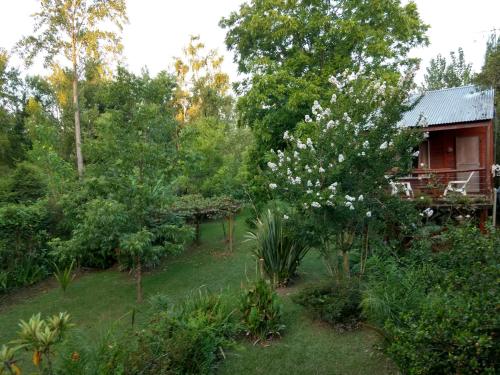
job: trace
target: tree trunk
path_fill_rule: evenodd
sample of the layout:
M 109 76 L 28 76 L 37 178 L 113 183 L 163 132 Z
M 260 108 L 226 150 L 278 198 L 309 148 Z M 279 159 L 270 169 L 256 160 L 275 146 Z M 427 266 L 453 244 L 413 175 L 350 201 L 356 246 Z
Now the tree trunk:
M 229 214 L 228 221 L 228 225 L 229 243 L 229 251 L 232 252 L 233 250 L 233 215 L 231 214 Z
M 73 99 L 75 122 L 75 140 L 76 152 L 78 175 L 82 179 L 84 170 L 83 157 L 81 147 L 81 136 L 80 113 L 79 103 L 78 80 L 78 76 L 76 58 L 76 53 L 74 50 L 73 63 Z
M 200 220 L 197 216 L 196 218 L 195 227 L 195 241 L 197 245 L 200 245 L 201 241 L 201 235 Z
M 137 303 L 142 303 L 143 299 L 142 284 L 142 266 L 141 261 L 139 257 L 137 257 L 136 262 L 136 276 L 137 296 Z
M 349 253 L 348 251 L 344 251 L 342 252 L 343 262 L 343 267 L 344 275 L 346 279 L 350 277 L 350 266 L 349 257 Z

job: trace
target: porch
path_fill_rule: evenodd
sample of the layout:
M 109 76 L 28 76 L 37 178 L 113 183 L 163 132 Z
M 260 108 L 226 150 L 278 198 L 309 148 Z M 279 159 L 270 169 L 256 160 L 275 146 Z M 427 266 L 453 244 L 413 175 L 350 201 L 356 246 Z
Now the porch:
M 428 197 L 432 199 L 435 204 L 446 204 L 457 199 L 459 197 L 472 203 L 491 204 L 493 198 L 490 171 L 483 167 L 478 168 L 456 169 L 414 169 L 409 176 L 398 178 L 394 183 L 397 187 L 392 191 L 409 199 L 418 199 L 421 197 Z M 455 191 L 448 189 L 451 187 L 458 189 L 463 188 L 463 191 Z M 457 182 L 460 181 L 457 185 L 449 182 Z

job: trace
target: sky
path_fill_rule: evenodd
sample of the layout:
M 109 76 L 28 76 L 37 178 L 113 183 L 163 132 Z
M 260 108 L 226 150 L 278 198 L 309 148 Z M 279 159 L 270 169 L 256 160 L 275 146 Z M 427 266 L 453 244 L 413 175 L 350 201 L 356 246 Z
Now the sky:
M 235 81 L 238 76 L 232 53 L 226 50 L 224 42 L 225 32 L 218 25 L 221 18 L 238 9 L 243 0 L 127 0 L 129 23 L 124 29 L 123 38 L 125 63 L 133 72 L 140 72 L 145 66 L 153 74 L 172 66 L 173 57 L 181 55 L 183 47 L 188 43 L 189 35 L 200 35 L 207 47 L 217 49 L 225 57 L 224 68 Z M 431 26 L 428 34 L 431 43 L 428 47 L 415 49 L 411 54 L 422 59 L 421 67 L 416 80 L 421 83 L 428 62 L 439 53 L 445 55 L 461 46 L 464 50 L 466 59 L 473 64 L 473 70 L 479 71 L 483 63 L 486 41 L 492 30 L 496 29 L 500 34 L 500 0 L 415 0 L 423 21 Z M 2 6 L 0 14 L 0 47 L 10 50 L 23 35 L 29 35 L 32 31 L 32 20 L 29 16 L 37 10 L 38 0 L 0 0 Z M 31 74 L 44 72 L 40 63 L 27 70 Z M 11 60 L 13 65 L 25 69 L 20 59 L 14 56 Z

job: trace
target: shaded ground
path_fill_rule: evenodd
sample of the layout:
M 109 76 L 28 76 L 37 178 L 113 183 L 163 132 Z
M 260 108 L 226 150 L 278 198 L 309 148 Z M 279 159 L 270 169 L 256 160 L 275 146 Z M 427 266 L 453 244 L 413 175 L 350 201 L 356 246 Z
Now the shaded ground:
M 326 277 L 323 266 L 315 253 L 309 253 L 301 267 L 301 280 L 289 290 L 279 290 L 285 305 L 286 331 L 283 338 L 272 343 L 268 346 L 255 345 L 241 340 L 232 351 L 226 353 L 227 359 L 220 366 L 220 374 L 368 374 L 372 375 L 397 373 L 386 359 L 372 348 L 378 338 L 371 332 L 363 330 L 340 334 L 327 326 L 311 320 L 301 307 L 291 302 L 290 296 L 307 283 Z M 14 338 L 16 333 L 19 319 L 27 319 L 34 313 L 41 312 L 43 316 L 63 311 L 69 312 L 80 331 L 89 338 L 97 338 L 112 326 L 117 327 L 130 324 L 133 309 L 139 325 L 147 319 L 147 302 L 138 307 L 135 302 L 135 282 L 129 274 L 112 270 L 83 274 L 70 285 L 65 296 L 51 280 L 0 301 L 0 345 Z M 214 291 L 225 290 L 236 293 L 248 277 L 255 275 L 255 264 L 247 243 L 241 242 L 246 229 L 243 217 L 238 217 L 235 236 L 237 240 L 233 254 L 226 253 L 221 224 L 216 222 L 202 225 L 202 245 L 190 249 L 181 255 L 169 258 L 160 269 L 145 275 L 144 280 L 145 299 L 157 293 L 165 294 L 174 302 L 202 286 Z

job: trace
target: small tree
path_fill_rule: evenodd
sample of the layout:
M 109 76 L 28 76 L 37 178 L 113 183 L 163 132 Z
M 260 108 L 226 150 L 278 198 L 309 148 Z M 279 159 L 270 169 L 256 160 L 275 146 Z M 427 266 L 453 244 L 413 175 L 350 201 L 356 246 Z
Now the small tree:
M 120 31 L 127 20 L 125 0 L 40 0 L 40 10 L 34 14 L 35 24 L 34 30 L 35 35 L 25 37 L 18 43 L 17 47 L 29 65 L 38 54 L 44 54 L 46 66 L 53 65 L 58 57 L 62 57 L 70 62 L 73 76 L 72 85 L 75 122 L 75 141 L 77 164 L 79 176 L 82 177 L 84 165 L 81 147 L 81 135 L 79 97 L 79 78 L 83 64 L 87 58 L 98 60 L 108 53 L 116 54 L 120 52 L 122 47 L 119 35 L 106 27 L 109 23 L 114 24 Z
M 317 100 L 312 107 L 313 118 L 308 114 L 292 136 L 287 130 L 282 136 L 288 146 L 285 150 L 273 151 L 268 164 L 271 174 L 269 188 L 296 207 L 302 218 L 312 220 L 311 230 L 328 266 L 331 273 L 338 276 L 337 251 L 343 255 L 343 276 L 349 276 L 349 253 L 357 235 L 366 223 L 383 210 L 388 185 L 394 177 L 408 171 L 411 166 L 412 150 L 419 142 L 420 136 L 416 132 L 401 128 L 397 124 L 405 107 L 403 103 L 411 84 L 412 73 L 397 81 L 393 76 L 385 81 L 361 70 L 357 72 L 345 73 L 329 78 L 333 88 L 331 98 L 331 108 L 324 108 Z

